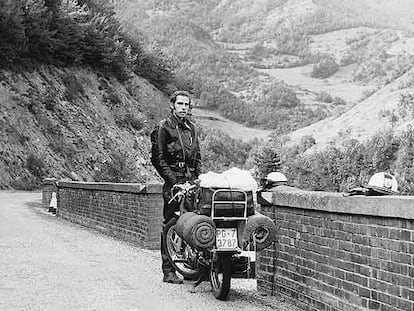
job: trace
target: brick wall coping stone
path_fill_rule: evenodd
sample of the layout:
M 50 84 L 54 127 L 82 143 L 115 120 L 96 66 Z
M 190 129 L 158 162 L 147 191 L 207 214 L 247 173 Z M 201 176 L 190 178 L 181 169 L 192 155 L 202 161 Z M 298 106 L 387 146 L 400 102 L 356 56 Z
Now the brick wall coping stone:
M 393 195 L 379 196 L 365 196 L 361 195 L 351 196 L 345 196 L 341 193 L 337 193 L 318 191 L 309 191 L 287 186 L 278 186 L 261 193 L 261 197 L 273 205 L 285 206 L 297 208 L 323 211 L 339 213 L 367 215 L 373 216 L 409 219 L 414 219 L 414 196 L 397 196 Z
M 64 181 L 58 181 L 57 184 L 59 188 L 71 188 L 104 191 L 122 192 L 135 193 L 158 194 L 162 194 L 162 184 L 150 184 L 128 183 L 121 183 L 99 182 L 86 182 Z

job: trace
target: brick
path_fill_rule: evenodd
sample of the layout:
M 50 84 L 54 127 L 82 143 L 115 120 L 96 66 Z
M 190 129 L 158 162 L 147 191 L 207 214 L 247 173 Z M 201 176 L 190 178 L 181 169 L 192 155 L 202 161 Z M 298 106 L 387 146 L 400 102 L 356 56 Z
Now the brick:
M 360 265 L 356 265 L 355 268 L 356 268 L 355 271 L 357 273 L 364 276 L 371 277 L 372 273 L 372 268 L 370 267 Z
M 356 244 L 369 245 L 369 241 L 370 241 L 369 237 L 365 235 L 361 235 L 357 234 L 358 235 L 353 235 L 352 240 L 352 242 Z
M 408 275 L 409 277 L 414 278 L 414 266 L 410 266 L 408 269 Z
M 352 234 L 348 232 L 338 231 L 336 231 L 335 234 L 335 238 L 342 241 L 351 241 L 352 239 Z M 341 244 L 340 242 L 340 246 L 341 248 Z M 351 244 L 350 242 L 349 244 Z
M 356 254 L 351 254 L 351 261 L 355 263 L 367 265 L 369 260 L 369 257 L 365 256 L 363 256 Z
M 402 298 L 407 300 L 410 301 L 414 302 L 414 289 L 410 288 L 402 288 L 401 291 L 401 296 Z
M 409 265 L 412 263 L 412 255 L 400 253 L 401 252 L 396 252 L 392 251 L 391 254 L 391 261 Z
M 345 281 L 343 281 L 342 284 L 343 289 L 347 291 L 357 293 L 358 291 L 358 286 L 352 283 Z
M 388 262 L 387 265 L 387 270 L 390 272 L 397 273 L 401 274 L 403 268 L 401 264 L 393 262 Z
M 341 250 L 343 250 L 351 252 L 354 250 L 354 244 L 350 242 L 340 241 L 339 242 L 338 248 Z
M 398 243 L 400 244 L 400 248 L 399 251 L 403 253 L 409 253 L 409 244 L 401 241 Z
M 389 250 L 384 249 L 380 248 L 373 248 L 371 251 L 372 256 L 378 258 L 383 259 L 389 261 L 391 258 L 391 251 Z
M 358 293 L 361 297 L 370 298 L 371 296 L 371 290 L 367 288 L 361 287 L 358 288 Z
M 368 286 L 368 278 L 361 276 L 358 275 L 354 273 L 346 273 L 346 280 L 351 282 L 365 287 Z
M 381 305 L 378 301 L 370 300 L 368 302 L 368 308 L 372 310 L 376 310 L 380 309 Z
M 346 261 L 343 261 L 339 260 L 338 262 L 338 266 L 339 268 L 347 271 L 354 272 L 356 271 L 356 265 L 355 263 L 351 263 Z
M 412 300 L 411 302 L 403 299 L 396 299 L 396 304 L 393 305 L 396 306 L 398 310 L 408 311 L 412 311 Z
M 410 241 L 414 240 L 412 238 L 412 232 L 408 230 L 402 230 L 401 233 L 401 239 L 406 241 Z
M 409 252 L 408 250 L 409 254 L 413 255 L 414 253 L 414 243 L 409 243 L 408 246 Z M 414 261 L 413 264 L 414 266 Z

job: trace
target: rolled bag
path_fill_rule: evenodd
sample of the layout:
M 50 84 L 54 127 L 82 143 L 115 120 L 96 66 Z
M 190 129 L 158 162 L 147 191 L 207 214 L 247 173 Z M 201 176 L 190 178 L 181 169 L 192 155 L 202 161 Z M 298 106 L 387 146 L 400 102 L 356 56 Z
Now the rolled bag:
M 213 221 L 210 217 L 203 215 L 199 215 L 193 212 L 186 212 L 178 218 L 175 230 L 178 235 L 183 239 L 191 246 L 199 250 L 205 250 L 212 249 L 214 245 L 215 241 L 215 235 L 216 229 L 215 225 Z
M 253 215 L 248 217 L 246 224 L 244 228 L 242 239 L 242 243 L 245 244 L 249 242 L 255 242 L 256 246 L 256 251 L 262 250 L 270 246 L 276 239 L 276 226 L 272 219 L 257 212 Z

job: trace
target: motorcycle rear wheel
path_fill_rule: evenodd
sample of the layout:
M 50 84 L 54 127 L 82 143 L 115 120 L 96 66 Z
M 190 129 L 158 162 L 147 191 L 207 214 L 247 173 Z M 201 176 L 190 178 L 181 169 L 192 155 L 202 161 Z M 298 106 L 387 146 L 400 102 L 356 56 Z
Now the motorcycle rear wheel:
M 217 255 L 217 258 L 213 259 L 210 275 L 210 281 L 214 295 L 217 299 L 222 300 L 226 300 L 228 296 L 231 284 L 232 264 L 230 255 Z
M 172 218 L 164 227 L 163 241 L 166 249 L 166 253 L 168 258 L 172 265 L 185 279 L 190 280 L 195 280 L 199 276 L 200 272 L 198 268 L 197 263 L 199 256 L 198 252 L 179 237 L 175 230 L 175 227 L 177 220 L 176 218 Z

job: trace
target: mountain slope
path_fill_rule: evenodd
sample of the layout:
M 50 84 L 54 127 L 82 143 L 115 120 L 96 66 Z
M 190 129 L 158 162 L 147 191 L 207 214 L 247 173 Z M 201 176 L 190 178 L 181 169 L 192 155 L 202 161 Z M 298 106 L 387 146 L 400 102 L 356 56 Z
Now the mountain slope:
M 306 127 L 297 130 L 289 134 L 292 143 L 299 142 L 300 138 L 306 135 L 311 135 L 316 139 L 316 148 L 322 148 L 331 141 L 340 140 L 344 138 L 354 138 L 361 141 L 367 140 L 376 132 L 380 130 L 390 130 L 391 126 L 390 117 L 398 111 L 398 106 L 401 95 L 412 93 L 414 71 L 413 67 L 403 75 L 366 99 L 362 101 L 341 115 L 328 118 Z M 396 130 L 402 130 L 411 122 L 399 119 Z
M 75 180 L 92 180 L 107 169 L 108 163 L 113 163 L 129 177 L 129 181 L 144 181 L 158 179 L 149 162 L 149 147 L 148 132 L 154 122 L 168 111 L 165 96 L 144 79 L 136 77 L 124 86 L 116 80 L 103 77 L 86 68 L 75 68 L 62 69 L 51 66 L 44 66 L 37 70 L 19 73 L 2 71 L 0 89 L 0 188 L 25 188 L 36 187 L 43 177 L 69 178 Z

